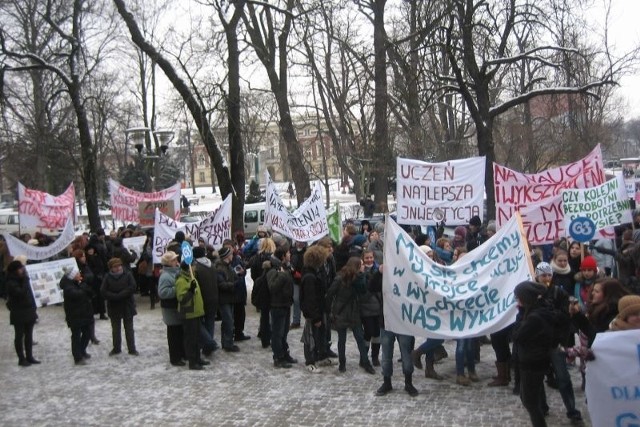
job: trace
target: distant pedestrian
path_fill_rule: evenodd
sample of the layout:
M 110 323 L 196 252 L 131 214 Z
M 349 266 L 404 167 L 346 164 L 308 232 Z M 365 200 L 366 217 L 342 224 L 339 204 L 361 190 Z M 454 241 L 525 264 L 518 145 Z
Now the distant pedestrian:
M 84 365 L 91 356 L 86 351 L 89 342 L 92 336 L 94 323 L 92 299 L 93 297 L 93 291 L 89 285 L 84 281 L 79 269 L 74 266 L 66 271 L 60 282 L 60 287 L 63 291 L 64 301 L 64 307 L 67 324 L 71 331 L 71 350 L 76 365 Z
M 41 363 L 33 357 L 33 330 L 37 317 L 35 300 L 31 289 L 24 265 L 19 261 L 14 260 L 8 264 L 6 285 L 7 295 L 7 304 L 10 314 L 10 324 L 14 326 L 15 336 L 14 340 L 15 350 L 19 359 L 19 365 L 24 367 Z

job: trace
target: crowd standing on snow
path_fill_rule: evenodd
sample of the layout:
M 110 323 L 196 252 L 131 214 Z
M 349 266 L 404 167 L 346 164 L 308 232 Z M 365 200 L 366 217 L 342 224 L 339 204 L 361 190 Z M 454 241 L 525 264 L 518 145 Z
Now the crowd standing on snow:
M 384 223 L 371 224 L 364 219 L 359 230 L 352 222 L 345 225 L 341 241 L 336 244 L 326 236 L 310 246 L 303 242 L 293 242 L 261 226 L 256 235 L 246 241 L 241 231 L 216 251 L 202 240 L 193 242 L 179 230 L 167 246 L 159 264 L 153 265 L 151 249 L 154 231 L 146 231 L 147 240 L 139 257 L 122 246 L 122 238 L 146 234 L 132 226 L 106 237 L 104 230 L 78 237 L 63 256 L 74 256 L 79 267 L 68 269 L 60 281 L 67 324 L 71 333 L 71 353 L 75 364 L 84 365 L 91 357 L 87 352 L 88 342 L 101 343 L 95 335 L 95 318 L 112 321 L 112 345 L 109 356 L 122 352 L 121 330 L 123 325 L 127 349 L 130 356 L 138 356 L 135 341 L 135 293 L 149 296 L 151 310 L 159 303 L 167 334 L 168 360 L 174 366 L 200 371 L 211 362 L 207 359 L 214 351 L 239 352 L 238 342 L 249 339 L 244 327 L 248 299 L 260 312 L 259 338 L 263 348 L 272 350 L 274 368 L 287 369 L 299 362 L 289 351 L 288 334 L 291 329 L 302 328 L 304 368 L 313 375 L 336 366 L 339 372 L 347 371 L 346 340 L 350 330 L 359 351 L 358 367 L 373 375 L 380 366 L 384 380 L 375 393 L 381 397 L 393 389 L 394 347 L 398 342 L 405 391 L 411 396 L 419 394 L 413 383 L 414 368 L 424 369 L 426 378 L 443 381 L 434 368 L 435 361 L 447 356 L 441 339 L 429 339 L 417 344 L 414 337 L 385 330 L 382 287 Z M 519 394 L 534 426 L 544 426 L 548 410 L 544 383 L 560 392 L 569 420 L 579 424 L 583 419 L 577 408 L 568 366 L 579 363 L 584 385 L 584 364 L 595 357 L 590 349 L 596 334 L 611 330 L 640 329 L 640 228 L 636 225 L 618 228 L 618 241 L 599 240 L 588 246 L 562 239 L 550 247 L 531 248 L 536 281 L 519 283 L 514 292 L 520 310 L 515 323 L 489 336 L 496 358 L 496 375 L 487 387 L 506 387 L 513 383 L 513 394 Z M 0 255 L 3 261 L 2 296 L 7 298 L 11 324 L 15 330 L 15 348 L 20 367 L 41 363 L 33 355 L 33 330 L 37 320 L 36 305 L 25 268 L 27 261 L 24 257 L 11 258 L 0 240 Z M 413 236 L 423 252 L 438 263 L 451 265 L 496 233 L 495 223 L 482 227 L 479 217 L 473 217 L 468 226 L 456 226 L 452 240 L 444 236 L 441 228 L 434 241 L 422 233 Z M 483 338 L 467 338 L 456 340 L 456 383 L 462 387 L 480 381 L 475 369 Z M 185 240 L 193 246 L 193 265 L 183 262 L 181 246 Z M 47 245 L 47 236 L 21 236 L 28 244 Z M 245 279 L 249 271 L 254 284 L 249 299 Z M 216 321 L 220 323 L 219 344 L 214 334 Z M 337 354 L 332 348 L 332 330 L 337 338 Z

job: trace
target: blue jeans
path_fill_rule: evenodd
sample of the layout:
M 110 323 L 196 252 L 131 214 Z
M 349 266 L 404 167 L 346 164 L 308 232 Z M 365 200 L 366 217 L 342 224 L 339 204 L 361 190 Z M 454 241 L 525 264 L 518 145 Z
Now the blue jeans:
M 550 352 L 552 366 L 556 377 L 556 380 L 561 397 L 565 406 L 567 418 L 572 416 L 579 413 L 575 406 L 575 396 L 571 379 L 566 362 L 566 353 L 559 348 L 556 348 Z
M 397 339 L 400 348 L 402 363 L 402 368 L 404 376 L 412 375 L 414 368 L 411 358 L 411 351 L 413 350 L 414 338 L 411 336 L 398 334 L 381 328 L 381 337 L 382 360 L 381 362 L 383 377 L 391 377 L 393 373 L 393 360 L 394 344 Z
M 215 312 L 213 313 L 207 313 L 202 317 L 202 321 L 200 327 L 200 343 L 204 351 L 207 352 L 213 351 L 219 348 L 218 343 L 214 340 L 215 322 Z
M 293 300 L 292 323 L 296 324 L 300 324 L 301 320 L 300 296 L 300 285 L 294 283 L 293 291 Z
M 221 340 L 223 348 L 231 348 L 234 344 L 234 323 L 233 308 L 233 304 L 222 304 L 219 308 L 222 320 L 221 323 Z
M 289 321 L 290 313 L 288 308 L 279 307 L 270 309 L 271 323 L 271 345 L 274 361 L 283 359 L 286 355 L 288 351 L 287 337 L 289 329 Z
M 428 338 L 425 342 L 418 347 L 418 350 L 426 355 L 426 360 L 434 360 L 433 352 L 435 349 L 444 343 L 444 339 L 436 339 Z
M 475 372 L 475 357 L 474 352 L 473 339 L 456 339 L 456 353 L 455 357 L 456 365 L 456 374 L 459 376 L 464 375 L 465 369 L 465 358 L 469 373 L 470 372 Z
M 352 332 L 358 347 L 360 356 L 358 361 L 361 365 L 370 363 L 368 359 L 368 347 L 365 343 L 363 330 L 361 325 L 358 325 L 352 328 Z M 346 362 L 346 342 L 347 328 L 337 329 L 338 337 L 338 345 L 339 365 L 344 366 Z

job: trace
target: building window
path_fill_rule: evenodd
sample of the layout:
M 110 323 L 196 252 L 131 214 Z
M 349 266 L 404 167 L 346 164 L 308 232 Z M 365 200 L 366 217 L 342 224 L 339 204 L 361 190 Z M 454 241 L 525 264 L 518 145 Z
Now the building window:
M 206 160 L 204 154 L 200 154 L 198 157 L 197 166 L 200 168 L 206 167 Z
M 199 172 L 199 181 L 200 183 L 204 183 L 205 181 L 205 172 Z

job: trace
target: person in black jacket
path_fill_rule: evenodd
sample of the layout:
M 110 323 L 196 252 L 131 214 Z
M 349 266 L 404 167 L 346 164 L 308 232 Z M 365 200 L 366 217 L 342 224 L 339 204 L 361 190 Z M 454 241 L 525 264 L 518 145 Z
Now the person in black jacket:
M 238 352 L 239 348 L 234 342 L 234 319 L 235 289 L 235 284 L 237 276 L 231 265 L 234 255 L 230 247 L 224 246 L 218 251 L 219 257 L 214 266 L 216 271 L 219 295 L 219 308 L 222 319 L 221 326 L 221 342 L 223 350 L 230 352 Z
M 104 278 L 101 288 L 101 292 L 107 303 L 108 314 L 111 319 L 112 331 L 113 348 L 109 354 L 111 356 L 121 353 L 121 324 L 124 324 L 126 341 L 129 354 L 135 356 L 140 355 L 136 349 L 133 322 L 133 317 L 137 314 L 135 305 L 134 296 L 136 289 L 136 283 L 130 271 L 125 271 L 121 259 L 114 257 L 108 261 L 109 272 Z
M 300 301 L 302 313 L 305 319 L 305 323 L 302 340 L 304 344 L 305 363 L 310 373 L 320 372 L 320 366 L 332 365 L 327 356 L 326 325 L 327 311 L 325 305 L 325 299 L 327 287 L 321 272 L 329 253 L 324 247 L 318 244 L 310 247 L 304 254 L 304 268 L 301 280 Z
M 273 354 L 274 366 L 277 368 L 290 368 L 292 363 L 297 363 L 297 360 L 290 356 L 287 339 L 289 328 L 289 322 L 291 306 L 293 303 L 293 279 L 289 270 L 290 255 L 289 248 L 287 246 L 277 248 L 269 262 L 272 266 L 266 273 L 267 284 L 269 289 L 270 301 L 271 335 L 271 347 Z
M 582 419 L 581 414 L 576 407 L 572 381 L 567 366 L 565 349 L 573 344 L 573 336 L 569 314 L 569 297 L 563 288 L 555 284 L 553 277 L 553 267 L 545 262 L 538 263 L 535 270 L 537 282 L 545 286 L 544 300 L 553 311 L 555 316 L 555 327 L 557 331 L 554 335 L 553 347 L 550 352 L 551 368 L 550 382 L 555 382 L 560 393 L 566 410 L 566 416 L 571 420 L 579 423 Z
M 514 325 L 512 339 L 517 350 L 520 374 L 520 395 L 523 405 L 529 414 L 533 427 L 546 427 L 545 415 L 548 411 L 544 386 L 544 377 L 550 363 L 554 337 L 553 326 L 553 313 L 547 306 L 543 297 L 547 290 L 543 285 L 534 282 L 526 281 L 516 285 L 514 293 L 520 312 L 519 316 L 521 320 Z
M 208 356 L 220 347 L 214 338 L 215 322 L 216 313 L 218 309 L 219 301 L 217 275 L 212 263 L 206 256 L 206 249 L 201 246 L 193 247 L 194 269 L 195 277 L 199 284 L 203 300 L 205 314 L 202 323 L 200 330 L 200 341 L 204 355 Z
M 35 301 L 24 265 L 19 261 L 13 260 L 7 267 L 6 287 L 7 295 L 7 304 L 10 314 L 10 324 L 14 326 L 15 336 L 14 343 L 16 352 L 19 359 L 19 365 L 24 367 L 41 363 L 33 357 L 32 346 L 33 348 L 33 330 L 37 317 Z
M 84 281 L 79 269 L 74 266 L 66 271 L 60 282 L 60 288 L 62 289 L 64 298 L 64 307 L 67 324 L 71 331 L 71 350 L 76 365 L 84 365 L 90 357 L 86 350 L 91 337 L 94 322 L 92 300 L 93 292 L 90 286 Z

